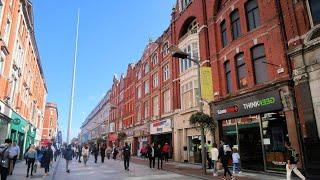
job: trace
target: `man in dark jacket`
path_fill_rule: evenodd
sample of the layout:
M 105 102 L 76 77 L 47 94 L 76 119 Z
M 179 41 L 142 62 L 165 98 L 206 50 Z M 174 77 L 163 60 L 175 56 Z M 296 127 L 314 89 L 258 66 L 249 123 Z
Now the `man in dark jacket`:
M 149 164 L 150 168 L 155 168 L 155 152 L 154 145 L 153 143 L 150 147 L 148 144 L 148 149 L 147 153 L 149 158 Z
M 157 159 L 157 166 L 159 170 L 161 166 L 161 169 L 163 169 L 163 155 L 161 149 L 161 145 L 160 144 L 156 147 L 155 148 L 155 156 Z
M 286 168 L 287 176 L 287 180 L 290 180 L 291 178 L 291 176 L 292 170 L 300 179 L 305 180 L 305 178 L 302 174 L 297 168 L 297 164 L 299 160 L 299 156 L 295 149 L 291 147 L 291 143 L 288 141 L 289 142 L 285 142 L 286 151 L 287 153 L 287 161 Z
M 64 152 L 64 157 L 66 161 L 66 172 L 69 173 L 70 173 L 69 167 L 69 163 L 72 159 L 73 155 L 73 152 L 71 148 L 71 145 L 68 145 L 68 146 Z
M 100 148 L 101 162 L 104 163 L 105 155 L 106 146 L 104 143 Z
M 0 169 L 1 177 L 0 179 L 2 180 L 6 180 L 9 173 L 9 149 L 11 145 L 12 141 L 10 139 L 6 139 L 4 144 L 0 146 Z
M 130 147 L 126 142 L 124 148 L 123 146 L 123 150 L 124 166 L 125 170 L 129 171 L 129 164 L 131 153 Z
M 50 144 L 43 150 L 42 165 L 45 169 L 45 176 L 48 176 L 50 164 L 52 163 L 53 157 L 53 152 L 51 148 L 51 145 Z
M 97 144 L 95 145 L 94 146 L 92 152 L 94 156 L 95 160 L 95 163 L 97 163 L 97 161 L 99 153 L 99 149 Z

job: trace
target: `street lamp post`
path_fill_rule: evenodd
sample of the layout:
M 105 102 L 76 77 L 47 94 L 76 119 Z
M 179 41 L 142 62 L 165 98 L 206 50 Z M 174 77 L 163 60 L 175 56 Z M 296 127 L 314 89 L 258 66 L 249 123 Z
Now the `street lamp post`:
M 197 67 L 198 77 L 197 76 L 198 80 L 199 97 L 198 101 L 199 105 L 199 110 L 202 114 L 203 112 L 202 96 L 201 87 L 200 70 L 201 66 L 200 61 L 199 59 L 195 59 L 191 58 L 189 54 L 185 52 L 182 51 L 182 50 L 175 46 L 171 46 L 170 48 L 172 53 L 172 57 L 183 59 L 187 59 L 195 63 Z M 201 124 L 200 129 L 201 127 L 201 142 L 202 160 L 202 166 L 204 174 L 206 174 L 206 158 L 205 139 L 204 128 Z

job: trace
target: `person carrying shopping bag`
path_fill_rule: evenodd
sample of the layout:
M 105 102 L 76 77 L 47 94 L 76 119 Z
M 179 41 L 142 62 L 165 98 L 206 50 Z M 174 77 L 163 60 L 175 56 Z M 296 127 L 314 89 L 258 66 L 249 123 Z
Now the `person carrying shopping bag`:
M 28 151 L 26 152 L 25 157 L 27 160 L 27 174 L 26 176 L 28 179 L 29 175 L 29 171 L 32 177 L 33 176 L 35 165 L 36 160 L 37 156 L 37 152 L 34 145 L 31 145 Z M 30 166 L 31 168 L 31 173 L 30 170 Z

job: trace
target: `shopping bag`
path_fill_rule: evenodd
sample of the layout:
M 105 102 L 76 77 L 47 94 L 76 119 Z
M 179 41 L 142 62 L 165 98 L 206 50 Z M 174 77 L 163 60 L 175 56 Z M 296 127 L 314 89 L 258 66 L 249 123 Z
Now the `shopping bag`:
M 217 166 L 217 170 L 222 170 L 223 169 L 222 164 L 221 162 L 217 162 L 216 165 Z
M 36 162 L 33 167 L 33 173 L 35 174 L 37 171 L 38 164 Z

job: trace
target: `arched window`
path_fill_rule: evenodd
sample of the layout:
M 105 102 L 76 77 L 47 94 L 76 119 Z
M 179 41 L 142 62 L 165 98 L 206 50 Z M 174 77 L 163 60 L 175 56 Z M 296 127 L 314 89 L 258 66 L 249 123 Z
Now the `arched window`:
M 228 59 L 224 64 L 224 68 L 226 83 L 226 87 L 227 93 L 230 93 L 232 90 L 232 82 L 231 73 L 230 62 Z
M 240 90 L 241 89 L 247 87 L 247 75 L 246 66 L 245 62 L 244 55 L 243 53 L 240 53 L 236 55 L 235 58 L 237 73 L 238 86 Z
M 252 59 L 254 68 L 255 82 L 258 84 L 260 84 L 268 80 L 268 76 L 266 62 L 265 64 L 266 59 L 264 45 L 261 44 L 261 45 L 256 46 L 251 49 Z
M 241 30 L 240 19 L 239 12 L 238 10 L 234 10 L 230 15 L 231 23 L 232 33 L 233 39 L 236 39 L 241 36 Z
M 256 0 L 249 0 L 245 5 L 247 21 L 248 30 L 250 31 L 260 26 L 260 18 L 258 5 Z
M 224 47 L 228 44 L 227 33 L 226 23 L 224 19 L 220 24 L 221 34 L 221 38 L 222 46 Z

